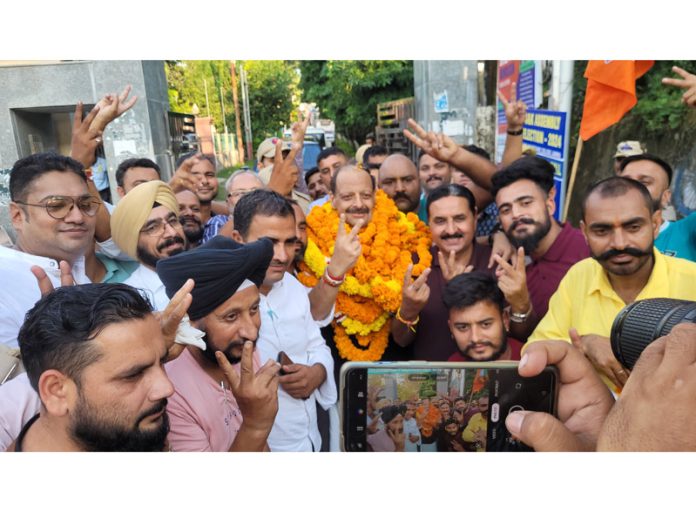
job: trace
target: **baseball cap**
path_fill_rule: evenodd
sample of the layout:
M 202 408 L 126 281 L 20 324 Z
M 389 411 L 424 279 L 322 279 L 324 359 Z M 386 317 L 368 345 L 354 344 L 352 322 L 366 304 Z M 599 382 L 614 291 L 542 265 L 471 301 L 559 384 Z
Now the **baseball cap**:
M 256 155 L 257 161 L 261 161 L 263 157 L 269 158 L 273 158 L 275 155 L 275 146 L 279 138 L 275 137 L 271 137 L 264 140 L 258 147 Z M 291 149 L 291 141 L 282 140 L 282 149 L 283 151 Z
M 617 146 L 617 151 L 613 158 L 626 157 L 643 154 L 646 152 L 639 141 L 621 141 Z

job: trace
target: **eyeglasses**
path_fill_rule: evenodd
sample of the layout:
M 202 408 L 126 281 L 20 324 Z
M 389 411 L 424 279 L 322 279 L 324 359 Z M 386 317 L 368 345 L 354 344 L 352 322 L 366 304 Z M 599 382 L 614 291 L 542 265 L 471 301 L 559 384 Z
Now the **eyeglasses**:
M 75 198 L 68 196 L 51 196 L 42 202 L 37 204 L 28 203 L 19 201 L 14 202 L 27 206 L 41 207 L 45 208 L 49 216 L 57 220 L 63 220 L 72 210 L 74 206 L 77 206 L 81 212 L 90 217 L 95 215 L 101 204 L 101 202 L 88 195 Z
M 238 189 L 234 191 L 229 193 L 227 197 L 236 197 L 234 198 L 240 197 L 257 189 Z
M 175 229 L 181 225 L 180 219 L 174 216 L 167 219 L 157 219 L 150 222 L 139 231 L 148 236 L 160 236 L 164 233 L 165 229 L 165 225 L 169 224 L 168 225 Z

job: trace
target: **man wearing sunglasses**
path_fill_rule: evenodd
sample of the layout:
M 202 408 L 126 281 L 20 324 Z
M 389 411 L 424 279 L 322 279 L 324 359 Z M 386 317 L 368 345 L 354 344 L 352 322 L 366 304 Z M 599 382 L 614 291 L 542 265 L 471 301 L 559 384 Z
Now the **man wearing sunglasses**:
M 91 282 L 85 273 L 84 255 L 93 240 L 97 213 L 101 203 L 90 195 L 82 164 L 71 158 L 51 153 L 40 153 L 18 160 L 10 172 L 10 215 L 17 237 L 15 246 L 11 248 L 0 247 L 0 343 L 17 348 L 17 334 L 25 314 L 41 296 L 35 276 L 31 272 L 31 266 L 41 267 L 56 288 L 61 284 L 61 278 L 81 284 Z M 68 264 L 72 269 L 72 276 Z
M 124 283 L 147 291 L 155 310 L 163 311 L 169 301 L 163 284 L 155 271 L 157 262 L 188 249 L 188 242 L 179 218 L 179 207 L 176 197 L 169 186 L 162 181 L 156 180 L 140 184 L 134 188 L 120 200 L 111 217 L 111 228 L 112 238 L 123 251 L 141 264 Z

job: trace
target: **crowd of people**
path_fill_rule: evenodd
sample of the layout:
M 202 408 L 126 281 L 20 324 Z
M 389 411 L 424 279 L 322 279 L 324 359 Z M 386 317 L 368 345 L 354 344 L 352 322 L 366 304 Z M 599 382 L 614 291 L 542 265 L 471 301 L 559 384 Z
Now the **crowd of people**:
M 696 359 L 695 326 L 682 324 L 647 348 L 631 373 L 614 358 L 609 339 L 613 319 L 625 305 L 655 296 L 696 301 L 696 246 L 692 226 L 696 213 L 671 223 L 661 217 L 669 202 L 673 167 L 635 141 L 618 142 L 615 165 L 607 161 L 607 177 L 588 187 L 579 206 L 580 228 L 556 220 L 554 167 L 541 157 L 523 154 L 524 102 L 500 97 L 509 123 L 504 155 L 497 166 L 481 148 L 459 145 L 442 133 L 429 132 L 412 120 L 405 134 L 420 151 L 415 161 L 373 143 L 356 162 L 335 146 L 320 151 L 315 169 L 302 169 L 302 146 L 309 118 L 293 123 L 291 140 L 266 139 L 257 148 L 257 171 L 236 171 L 224 184 L 225 200 L 220 200 L 215 157 L 201 154 L 183 154 L 167 181 L 156 163 L 145 157 L 122 161 L 116 172 L 119 200 L 115 206 L 104 201 L 92 178 L 104 129 L 136 102 L 124 93 L 107 95 L 85 116 L 80 102 L 75 109 L 70 156 L 39 152 L 16 161 L 10 173 L 10 217 L 17 236 L 13 247 L 0 247 L 0 344 L 3 358 L 16 361 L 0 388 L 0 449 L 11 451 L 319 451 L 336 447 L 329 434 L 335 424 L 339 369 L 346 360 L 519 361 L 520 376 L 537 375 L 548 363 L 558 366 L 560 377 L 558 417 L 521 410 L 505 420 L 510 433 L 537 450 L 696 450 L 690 395 L 696 379 L 689 367 Z M 369 424 L 372 449 L 400 451 L 484 451 L 488 397 L 414 397 L 385 405 Z M 664 83 L 686 89 L 684 103 L 696 107 L 696 76 L 675 67 L 678 77 Z M 669 403 L 671 436 L 657 424 Z

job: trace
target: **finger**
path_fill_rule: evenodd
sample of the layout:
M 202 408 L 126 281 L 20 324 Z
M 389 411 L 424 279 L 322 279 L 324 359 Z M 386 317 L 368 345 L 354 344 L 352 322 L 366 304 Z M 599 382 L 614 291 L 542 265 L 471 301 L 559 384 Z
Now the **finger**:
M 185 300 L 187 296 L 189 296 L 195 285 L 194 280 L 189 278 L 179 289 L 175 294 L 170 300 L 167 306 L 164 311 L 165 314 L 170 313 L 176 309 Z
M 575 435 L 562 424 L 559 420 L 547 413 L 527 411 L 515 411 L 506 416 L 505 425 L 512 435 L 536 451 L 544 452 L 567 451 L 584 451 Z
M 245 341 L 242 351 L 240 371 L 240 385 L 245 386 L 250 386 L 254 379 L 253 360 L 253 356 L 254 344 L 250 341 Z
M 408 126 L 413 130 L 416 136 L 422 139 L 426 137 L 427 133 L 416 121 L 411 118 L 409 118 L 407 122 Z
M 82 101 L 78 101 L 76 105 L 73 122 L 73 132 L 78 130 L 82 124 L 83 111 L 84 109 Z
M 683 69 L 677 66 L 673 66 L 671 70 L 682 77 L 682 78 L 687 79 L 691 76 L 692 76 L 690 73 Z
M 100 104 L 96 104 L 90 111 L 82 122 L 82 126 L 86 128 L 85 129 L 89 128 L 90 125 L 98 113 L 100 109 Z
M 601 384 L 599 378 L 592 365 L 582 353 L 569 343 L 559 340 L 540 341 L 529 344 L 525 347 L 524 354 L 518 368 L 519 374 L 524 377 L 530 377 L 540 374 L 547 365 L 556 365 L 559 369 L 561 384 L 569 384 L 584 379 L 595 379 Z
M 685 81 L 681 79 L 669 78 L 663 78 L 662 80 L 662 84 L 667 85 L 674 86 L 680 88 L 686 88 L 689 86 L 688 85 Z
M 417 147 L 425 151 L 429 150 L 430 148 L 429 144 L 412 133 L 407 129 L 403 129 L 403 133 L 406 138 Z
M 119 101 L 121 102 L 125 101 L 129 94 L 132 88 L 133 87 L 129 84 L 125 86 L 123 91 L 122 92 L 119 96 Z
M 431 270 L 430 268 L 426 268 L 421 274 L 414 282 L 413 285 L 416 289 L 421 289 L 421 288 L 426 282 L 429 274 Z
M 222 370 L 229 384 L 233 394 L 237 393 L 239 389 L 240 385 L 240 377 L 235 370 L 225 355 L 221 351 L 216 351 L 215 354 L 217 362 L 219 366 Z
M 167 353 L 167 359 L 166 357 L 167 362 L 172 361 L 178 357 L 182 353 L 186 346 L 182 344 L 174 343 L 168 348 Z
M 351 230 L 349 234 L 349 238 L 352 239 L 356 239 L 358 238 L 358 234 L 363 225 L 363 220 L 359 219 L 356 223 Z
M 404 277 L 403 285 L 404 287 L 405 288 L 411 285 L 412 273 L 413 265 L 414 264 L 410 263 L 407 268 Z
M 270 358 L 258 371 L 255 377 L 258 383 L 265 387 L 270 385 L 271 381 L 277 377 L 280 370 L 280 364 Z
M 33 275 L 36 277 L 41 296 L 44 296 L 54 291 L 54 287 L 52 283 L 44 270 L 40 266 L 33 265 L 30 269 Z
M 525 256 L 525 252 L 524 247 L 519 247 L 517 251 L 517 255 L 515 263 L 515 267 L 516 272 L 520 274 L 525 273 L 526 275 Z
M 618 386 L 623 387 L 628 379 L 628 372 L 619 365 L 621 364 L 611 365 L 611 369 L 613 373 L 615 378 L 615 382 Z
M 455 265 L 455 251 L 453 250 L 451 250 L 448 257 L 448 264 L 449 270 L 453 270 Z
M 497 96 L 499 100 L 500 100 L 504 107 L 506 107 L 509 103 L 507 99 L 503 94 L 502 91 L 498 90 L 497 92 Z
M 341 214 L 339 218 L 338 230 L 337 237 L 342 237 L 346 234 L 345 227 L 345 214 Z
M 473 271 L 474 270 L 474 266 L 473 265 L 469 265 L 464 268 L 463 273 L 469 273 Z
M 122 101 L 121 108 L 121 113 L 123 113 L 129 110 L 135 105 L 138 98 L 138 96 L 133 96 L 131 99 L 124 103 Z
M 512 274 L 515 270 L 508 262 L 499 255 L 495 254 L 496 255 L 493 255 L 495 261 L 503 271 L 509 274 Z
M 511 85 L 510 102 L 510 103 L 514 104 L 517 100 L 517 94 L 516 87 L 517 83 L 513 81 Z
M 60 278 L 61 286 L 74 286 L 76 283 L 73 276 L 71 272 L 71 266 L 66 260 L 62 260 L 59 262 L 60 274 Z
M 570 328 L 569 331 L 569 336 L 573 345 L 579 350 L 584 352 L 582 340 L 576 328 Z
M 665 345 L 664 354 L 659 370 L 661 372 L 668 372 L 674 374 L 680 373 L 686 367 L 696 362 L 696 335 L 696 325 L 692 324 L 677 324 L 667 336 L 663 337 Z
M 278 168 L 283 163 L 282 152 L 282 141 L 279 139 L 276 144 L 275 150 L 274 161 L 274 168 Z

